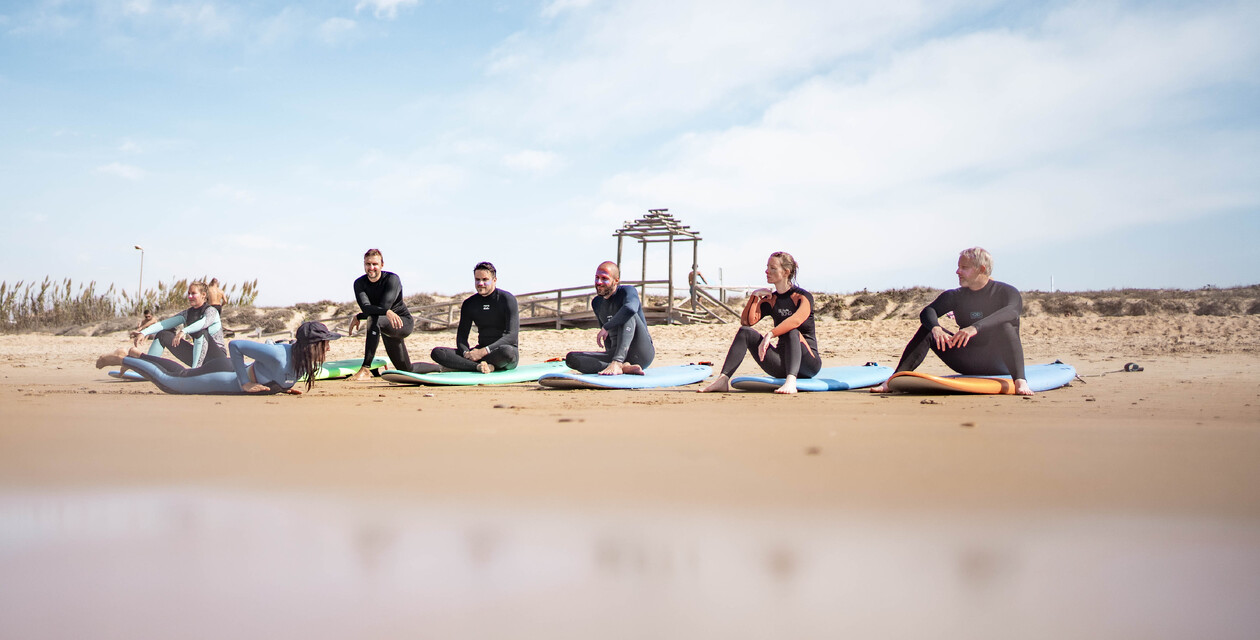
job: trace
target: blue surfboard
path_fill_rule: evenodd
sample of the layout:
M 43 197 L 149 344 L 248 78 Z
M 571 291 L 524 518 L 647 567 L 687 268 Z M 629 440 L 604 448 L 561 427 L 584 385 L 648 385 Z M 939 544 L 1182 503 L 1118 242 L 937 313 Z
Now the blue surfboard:
M 888 381 L 890 391 L 934 394 L 953 393 L 997 395 L 1008 395 L 1014 393 L 1014 383 L 1010 375 L 997 376 L 956 375 L 940 376 L 906 371 L 895 374 Z M 1071 366 L 1058 361 L 1049 364 L 1031 365 L 1025 367 L 1027 380 L 1032 391 L 1041 392 L 1059 388 L 1071 382 L 1076 376 L 1076 370 Z
M 596 374 L 562 373 L 549 373 L 540 377 L 538 381 L 543 386 L 561 389 L 644 389 L 682 386 L 702 381 L 711 374 L 711 366 L 690 364 L 646 369 L 644 375 L 631 375 L 627 374 L 608 376 Z
M 146 380 L 146 378 L 133 370 L 127 369 L 129 370 L 118 370 L 108 372 L 108 375 L 121 381 L 136 382 L 141 382 Z
M 812 378 L 798 378 L 796 384 L 798 391 L 832 391 L 854 389 L 872 386 L 883 382 L 893 374 L 893 368 L 870 363 L 862 366 L 826 367 L 822 369 Z M 767 376 L 737 376 L 731 380 L 732 387 L 746 391 L 768 392 L 776 390 L 787 381 L 783 378 L 775 378 Z

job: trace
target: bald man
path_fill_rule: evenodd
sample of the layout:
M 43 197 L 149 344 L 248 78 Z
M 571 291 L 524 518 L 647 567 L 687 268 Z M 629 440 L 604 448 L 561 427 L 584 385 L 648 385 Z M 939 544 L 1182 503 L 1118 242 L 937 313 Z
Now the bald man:
M 596 296 L 592 299 L 591 306 L 601 327 L 596 337 L 597 346 L 604 348 L 604 352 L 569 352 L 565 359 L 567 366 L 585 374 L 597 373 L 603 375 L 632 374 L 642 375 L 653 360 L 655 353 L 638 293 L 633 286 L 620 285 L 619 267 L 614 262 L 604 262 L 598 266 L 595 277 Z

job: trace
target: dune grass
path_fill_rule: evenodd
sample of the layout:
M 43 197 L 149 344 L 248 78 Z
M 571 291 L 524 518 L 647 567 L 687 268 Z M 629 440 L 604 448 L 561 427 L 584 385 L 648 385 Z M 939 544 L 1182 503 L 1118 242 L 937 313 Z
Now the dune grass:
M 189 283 L 196 280 L 181 279 L 158 283 L 155 288 L 129 293 L 111 286 L 99 292 L 95 281 L 75 286 L 69 278 L 58 282 L 46 277 L 42 282 L 18 282 L 12 285 L 0 281 L 0 332 L 11 333 L 52 329 L 139 316 L 147 309 L 158 315 L 180 310 L 187 307 L 186 295 Z M 257 279 L 240 285 L 230 285 L 224 288 L 227 305 L 252 306 L 258 295 Z

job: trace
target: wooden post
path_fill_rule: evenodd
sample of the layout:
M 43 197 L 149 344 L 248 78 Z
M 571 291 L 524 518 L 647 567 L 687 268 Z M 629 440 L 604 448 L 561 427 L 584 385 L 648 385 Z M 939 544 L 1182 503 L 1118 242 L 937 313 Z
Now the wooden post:
M 674 236 L 671 232 L 668 238 L 668 258 L 667 313 L 666 324 L 672 324 L 673 317 L 672 316 L 674 294 L 673 273 L 673 242 Z
M 556 322 L 555 329 L 562 329 L 562 300 L 563 292 L 557 289 Z
M 624 236 L 619 230 L 617 233 L 618 240 L 617 247 L 617 262 L 619 271 L 621 267 L 623 248 L 623 242 Z
M 691 300 L 691 309 L 694 313 L 696 309 L 697 300 L 698 296 L 696 292 L 699 284 L 694 284 L 698 276 L 698 239 L 693 238 L 693 259 L 691 271 L 688 276 L 689 292 L 689 296 Z
M 647 306 L 646 284 L 647 276 L 647 250 L 648 244 L 645 238 L 639 238 L 643 248 L 642 264 L 641 289 L 640 294 L 642 305 Z

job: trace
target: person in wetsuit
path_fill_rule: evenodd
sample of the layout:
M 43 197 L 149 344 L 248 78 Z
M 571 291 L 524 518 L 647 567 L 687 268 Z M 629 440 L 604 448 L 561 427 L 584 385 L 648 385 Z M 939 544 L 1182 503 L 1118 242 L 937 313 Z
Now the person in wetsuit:
M 786 380 L 775 392 L 783 394 L 797 393 L 797 378 L 812 378 L 821 368 L 821 360 L 817 345 L 812 294 L 795 284 L 799 266 L 792 256 L 785 252 L 775 252 L 769 257 L 765 273 L 767 282 L 774 286 L 773 290 L 766 288 L 754 290 L 741 314 L 741 326 L 727 354 L 718 377 L 699 392 L 729 391 L 731 378 L 747 353 L 752 353 L 755 361 L 770 376 Z M 773 327 L 764 334 L 752 327 L 765 316 L 771 316 Z M 771 346 L 776 337 L 778 343 Z
M 195 368 L 219 360 L 226 360 L 228 356 L 218 309 L 207 302 L 208 287 L 204 282 L 196 281 L 189 284 L 187 296 L 190 307 L 178 314 L 131 332 L 133 346 L 138 347 L 146 337 L 153 337 L 146 353 L 155 357 L 161 356 L 166 349 L 180 362 L 189 367 Z
M 303 393 L 293 387 L 300 381 L 305 381 L 306 391 L 311 389 L 330 348 L 329 342 L 340 337 L 320 322 L 305 322 L 297 329 L 295 342 L 287 344 L 266 344 L 243 340 L 234 340 L 229 345 L 230 358 L 225 359 L 226 367 L 217 362 L 188 370 L 172 360 L 151 356 L 134 347 L 128 352 L 121 349 L 98 359 L 97 366 L 119 365 L 133 369 L 168 393 L 182 394 Z M 246 356 L 254 361 L 248 366 L 245 361 Z
M 491 262 L 480 262 L 474 268 L 474 282 L 476 293 L 462 302 L 455 348 L 437 347 L 431 351 L 431 358 L 444 369 L 488 373 L 497 370 L 510 370 L 516 368 L 519 358 L 518 342 L 519 330 L 519 317 L 517 299 L 510 293 L 497 287 L 497 271 Z M 470 349 L 469 336 L 473 324 L 479 329 L 476 347 Z
M 993 261 L 990 253 L 978 246 L 960 252 L 956 272 L 960 287 L 942 293 L 920 313 L 921 325 L 907 345 L 896 368 L 897 372 L 912 371 L 920 365 L 930 350 L 955 372 L 966 375 L 1011 375 L 1015 383 L 1015 394 L 1033 395 L 1025 377 L 1024 358 L 1019 332 L 1022 298 L 1016 287 L 991 279 Z M 951 312 L 960 327 L 955 334 L 939 326 L 939 318 Z M 886 382 L 870 389 L 874 393 L 884 393 L 889 390 Z
M 641 375 L 654 359 L 655 351 L 637 291 L 634 287 L 620 284 L 619 266 L 612 262 L 603 262 L 597 269 L 595 279 L 596 295 L 590 303 L 601 328 L 596 336 L 596 345 L 604 348 L 604 352 L 569 352 L 565 358 L 566 365 L 584 374 L 597 373 L 603 375 L 632 374 Z
M 355 280 L 353 287 L 356 301 L 361 310 L 350 323 L 349 332 L 352 336 L 359 326 L 360 321 L 367 320 L 364 362 L 360 369 L 349 378 L 353 381 L 369 380 L 372 376 L 371 367 L 379 344 L 382 340 L 394 370 L 410 371 L 412 366 L 404 340 L 413 332 L 414 322 L 405 303 L 400 278 L 392 272 L 383 271 L 383 256 L 378 249 L 369 249 L 364 255 L 364 275 Z

